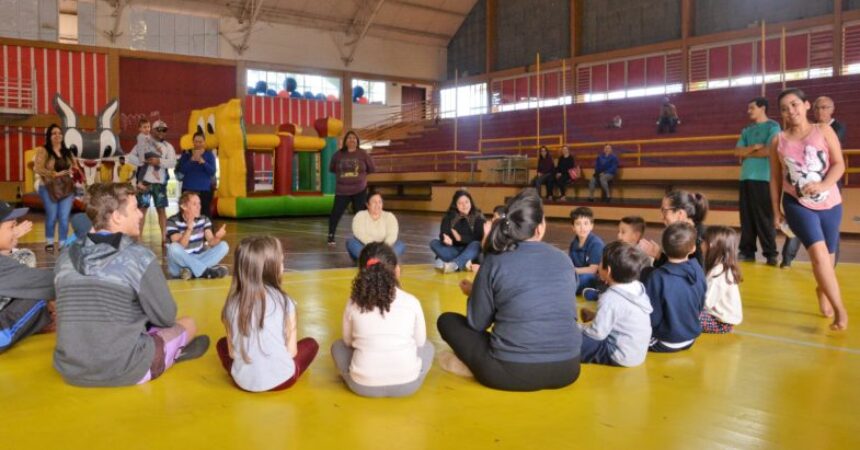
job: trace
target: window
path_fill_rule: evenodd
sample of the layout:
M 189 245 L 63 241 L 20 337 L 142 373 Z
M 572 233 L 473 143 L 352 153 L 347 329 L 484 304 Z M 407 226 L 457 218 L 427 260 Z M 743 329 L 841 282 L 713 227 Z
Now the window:
M 440 91 L 441 106 L 440 116 L 443 118 L 450 118 L 460 116 L 467 116 L 487 113 L 487 83 L 480 83 L 471 85 L 444 89 Z
M 286 81 L 289 77 L 296 81 L 296 86 L 295 93 L 305 99 L 308 92 L 316 98 L 320 93 L 328 99 L 339 99 L 341 88 L 340 79 L 336 77 L 328 77 L 324 76 L 271 71 L 248 69 L 246 77 L 247 89 L 256 89 L 257 83 L 261 81 L 266 82 L 268 92 L 272 90 L 279 95 L 286 95 Z
M 219 19 L 215 17 L 210 17 L 153 10 L 142 6 L 131 6 L 129 15 L 128 28 L 131 49 L 199 56 L 218 57 L 219 53 Z
M 386 83 L 379 81 L 372 81 L 356 79 L 352 79 L 352 87 L 361 86 L 364 90 L 364 96 L 369 104 L 384 105 L 387 103 L 386 98 Z

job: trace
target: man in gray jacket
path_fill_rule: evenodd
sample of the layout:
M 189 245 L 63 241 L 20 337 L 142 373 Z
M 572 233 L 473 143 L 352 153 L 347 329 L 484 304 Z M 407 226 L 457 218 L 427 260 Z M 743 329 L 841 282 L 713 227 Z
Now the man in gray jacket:
M 176 304 L 169 290 L 158 259 L 151 251 L 137 242 L 141 216 L 132 187 L 126 184 L 106 183 L 91 186 L 88 193 L 87 213 L 93 224 L 93 230 L 62 253 L 55 266 L 58 322 L 57 346 L 54 355 L 54 366 L 68 383 L 81 386 L 118 386 L 140 384 L 155 379 L 176 362 L 203 356 L 209 345 L 208 335 L 194 337 L 196 330 L 195 321 L 188 317 L 176 318 Z
M 48 301 L 54 299 L 54 277 L 51 271 L 27 267 L 11 257 L 0 254 L 0 353 L 6 351 L 23 338 L 35 333 L 52 328 L 51 314 L 48 308 Z M 25 208 L 16 209 L 8 203 L 0 201 L 0 252 L 12 251 L 18 238 L 20 228 L 17 219 L 25 215 L 29 209 Z

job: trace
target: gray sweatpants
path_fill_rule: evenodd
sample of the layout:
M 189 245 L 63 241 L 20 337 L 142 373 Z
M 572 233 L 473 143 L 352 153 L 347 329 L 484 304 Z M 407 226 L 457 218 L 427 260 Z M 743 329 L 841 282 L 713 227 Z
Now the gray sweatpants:
M 429 341 L 417 349 L 417 354 L 422 362 L 420 373 L 416 379 L 408 383 L 388 386 L 366 386 L 356 383 L 352 378 L 349 371 L 354 349 L 346 345 L 343 340 L 339 339 L 332 344 L 331 353 L 338 371 L 350 390 L 361 396 L 368 397 L 403 397 L 411 395 L 419 389 L 431 367 L 434 356 L 435 349 Z

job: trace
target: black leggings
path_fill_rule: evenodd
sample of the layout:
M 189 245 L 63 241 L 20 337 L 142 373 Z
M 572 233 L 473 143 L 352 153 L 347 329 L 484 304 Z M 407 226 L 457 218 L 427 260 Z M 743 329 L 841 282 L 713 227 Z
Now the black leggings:
M 367 195 L 366 189 L 354 195 L 344 195 L 336 194 L 335 196 L 334 203 L 329 220 L 329 235 L 333 235 L 336 231 L 338 224 L 348 205 L 351 201 L 353 208 L 354 214 L 365 209 L 366 209 Z
M 509 362 L 497 359 L 491 355 L 490 340 L 490 333 L 483 331 L 475 331 L 468 325 L 466 317 L 457 313 L 445 312 L 437 319 L 437 326 L 443 340 L 447 342 L 457 356 L 471 371 L 479 383 L 491 388 L 510 391 L 534 391 L 544 389 L 555 389 L 567 386 L 576 381 L 580 373 L 580 357 L 564 361 L 541 363 L 521 363 Z

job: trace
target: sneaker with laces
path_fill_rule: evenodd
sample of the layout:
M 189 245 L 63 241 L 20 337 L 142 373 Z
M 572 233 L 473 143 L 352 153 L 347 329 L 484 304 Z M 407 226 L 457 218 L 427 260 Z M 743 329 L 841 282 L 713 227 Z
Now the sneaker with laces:
M 592 288 L 587 288 L 583 289 L 582 294 L 583 298 L 588 301 L 597 301 L 599 298 L 600 292 L 598 289 Z
M 213 279 L 219 279 L 224 277 L 228 275 L 229 271 L 227 267 L 222 265 L 217 265 L 207 269 L 204 273 L 202 278 Z
M 193 278 L 193 274 L 191 270 L 188 268 L 182 268 L 180 271 L 178 278 L 184 280 L 189 280 Z
M 436 258 L 434 262 L 434 268 L 439 271 L 442 271 L 445 263 L 440 258 Z
M 327 237 L 327 244 L 330 246 L 334 246 L 336 245 L 334 233 L 329 233 Z

